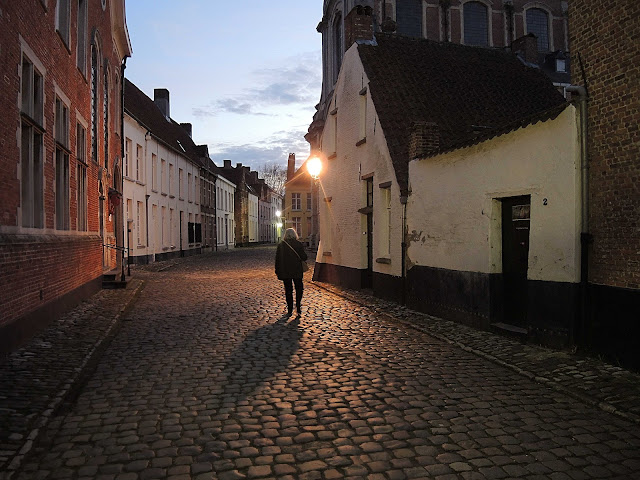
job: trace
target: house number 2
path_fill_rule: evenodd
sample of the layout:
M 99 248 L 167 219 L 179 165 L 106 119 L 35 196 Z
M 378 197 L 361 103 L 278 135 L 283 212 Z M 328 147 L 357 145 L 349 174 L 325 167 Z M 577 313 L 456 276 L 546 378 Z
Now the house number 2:
M 543 198 L 543 204 L 545 207 L 548 203 L 548 199 L 547 198 Z

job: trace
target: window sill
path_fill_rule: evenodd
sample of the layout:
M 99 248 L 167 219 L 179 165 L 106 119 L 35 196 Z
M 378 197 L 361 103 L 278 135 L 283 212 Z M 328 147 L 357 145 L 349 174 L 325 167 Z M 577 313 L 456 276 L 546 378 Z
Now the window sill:
M 181 196 L 179 196 L 179 200 L 182 201 L 184 201 L 184 198 Z
M 338 153 L 334 152 L 332 153 L 327 157 L 329 161 L 330 160 L 337 158 L 337 154 Z
M 157 194 L 158 192 L 158 190 L 153 188 L 151 190 L 152 192 Z
M 136 179 L 136 183 L 139 185 L 144 186 L 146 185 L 144 182 L 137 180 Z
M 137 249 L 144 249 L 147 247 L 144 245 L 137 245 Z
M 376 258 L 376 263 L 385 264 L 391 264 L 391 259 L 387 257 L 382 257 L 380 258 Z
M 160 194 L 163 196 L 167 196 L 167 193 L 163 192 Z
M 356 141 L 356 146 L 360 146 L 366 143 L 366 137 L 363 138 L 357 142 Z
M 325 257 L 331 257 L 332 255 L 333 254 L 329 251 L 324 251 L 322 255 Z
M 173 199 L 174 197 L 175 199 L 175 195 L 171 194 L 169 194 L 169 198 Z

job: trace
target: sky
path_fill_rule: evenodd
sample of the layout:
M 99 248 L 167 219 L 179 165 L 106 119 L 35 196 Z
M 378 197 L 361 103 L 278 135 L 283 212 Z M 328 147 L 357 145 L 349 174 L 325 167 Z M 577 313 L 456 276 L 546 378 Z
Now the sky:
M 154 88 L 167 88 L 170 93 L 170 115 L 175 121 L 192 123 L 194 143 L 208 145 L 211 157 L 219 167 L 227 159 L 259 170 L 263 165 L 276 163 L 286 167 L 289 152 L 295 153 L 298 166 L 309 156 L 309 147 L 304 138 L 321 94 L 321 35 L 315 30 L 322 17 L 322 0 L 126 0 L 127 23 L 133 54 L 127 61 L 125 76 L 152 99 Z

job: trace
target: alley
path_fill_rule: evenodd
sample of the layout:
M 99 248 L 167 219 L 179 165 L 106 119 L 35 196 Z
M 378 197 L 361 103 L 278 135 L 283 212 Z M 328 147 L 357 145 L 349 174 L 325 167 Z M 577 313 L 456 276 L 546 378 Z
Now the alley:
M 145 281 L 144 289 L 79 394 L 52 421 L 14 478 L 26 479 L 242 479 L 325 479 L 484 478 L 567 479 L 640 478 L 640 425 L 585 404 L 486 359 L 391 319 L 374 310 L 313 285 L 308 274 L 301 318 L 286 319 L 282 287 L 273 274 L 272 246 L 196 257 L 134 270 L 135 276 Z

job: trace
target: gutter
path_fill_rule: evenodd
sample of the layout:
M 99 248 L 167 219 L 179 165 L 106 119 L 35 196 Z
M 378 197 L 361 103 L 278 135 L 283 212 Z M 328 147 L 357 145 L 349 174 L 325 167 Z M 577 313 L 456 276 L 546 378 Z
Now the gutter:
M 592 236 L 589 232 L 589 174 L 588 151 L 588 94 L 586 89 L 581 86 L 570 85 L 564 89 L 568 92 L 579 94 L 578 102 L 580 114 L 580 124 L 579 128 L 580 136 L 580 161 L 581 179 L 580 183 L 581 195 L 581 228 L 580 241 L 581 249 L 580 272 L 580 319 L 579 332 L 581 336 L 579 340 L 587 341 L 587 318 L 589 314 L 588 286 L 589 268 L 589 246 L 592 241 Z M 570 333 L 570 340 L 571 344 L 575 344 L 575 324 Z

